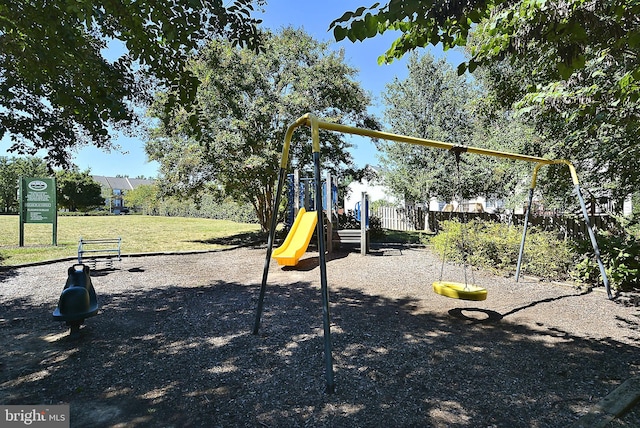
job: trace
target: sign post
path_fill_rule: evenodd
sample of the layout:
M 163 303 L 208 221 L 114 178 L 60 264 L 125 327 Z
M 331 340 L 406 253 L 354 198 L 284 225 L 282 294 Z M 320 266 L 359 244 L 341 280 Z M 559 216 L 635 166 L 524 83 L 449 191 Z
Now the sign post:
M 20 217 L 20 225 L 19 246 L 24 246 L 24 223 L 51 223 L 53 228 L 52 233 L 52 245 L 57 246 L 57 213 L 56 184 L 54 178 L 43 178 L 21 177 L 19 185 Z

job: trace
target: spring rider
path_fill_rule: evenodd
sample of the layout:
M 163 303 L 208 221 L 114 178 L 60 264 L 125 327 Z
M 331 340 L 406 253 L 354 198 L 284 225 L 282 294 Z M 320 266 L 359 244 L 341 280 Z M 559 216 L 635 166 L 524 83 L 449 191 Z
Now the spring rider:
M 91 281 L 90 272 L 89 267 L 83 264 L 75 264 L 68 269 L 68 277 L 59 300 L 58 306 L 53 313 L 53 319 L 60 321 L 65 321 L 70 328 L 70 335 L 76 337 L 79 333 L 80 327 L 86 318 L 96 315 L 98 313 L 99 307 L 96 294 Z

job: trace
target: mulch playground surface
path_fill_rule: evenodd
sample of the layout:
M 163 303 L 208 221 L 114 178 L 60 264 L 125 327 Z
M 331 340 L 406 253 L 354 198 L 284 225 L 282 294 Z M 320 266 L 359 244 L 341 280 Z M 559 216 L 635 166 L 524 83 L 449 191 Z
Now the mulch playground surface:
M 621 384 L 640 375 L 640 311 L 631 298 L 607 300 L 605 293 L 526 278 L 517 283 L 512 278 L 475 270 L 468 277 L 488 290 L 488 300 L 478 302 L 450 299 L 433 293 L 430 283 L 439 279 L 441 263 L 428 249 L 387 246 L 364 256 L 354 252 L 339 252 L 329 256 L 327 266 L 331 321 L 335 394 L 326 394 L 320 278 L 317 253 L 307 253 L 296 267 L 284 268 L 271 264 L 259 334 L 252 335 L 266 249 L 244 248 L 200 254 L 126 257 L 111 270 L 97 269 L 91 274 L 101 307 L 97 316 L 87 319 L 76 338 L 70 337 L 68 327 L 52 319 L 71 261 L 0 271 L 0 404 L 71 404 L 71 427 L 287 427 L 310 426 L 344 427 L 399 426 L 442 427 L 563 427 L 575 424 Z M 640 426 L 640 413 L 637 405 L 609 426 Z M 446 265 L 445 279 L 462 282 L 461 267 Z

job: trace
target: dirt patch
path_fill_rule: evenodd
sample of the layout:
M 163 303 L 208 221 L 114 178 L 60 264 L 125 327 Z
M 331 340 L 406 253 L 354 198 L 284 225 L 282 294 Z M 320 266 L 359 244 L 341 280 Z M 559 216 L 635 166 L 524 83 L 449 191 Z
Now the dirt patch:
M 63 287 L 69 262 L 22 268 L 0 273 L 0 404 L 71 404 L 72 427 L 309 426 L 555 427 L 570 425 L 627 378 L 639 375 L 640 315 L 636 306 L 607 300 L 605 294 L 531 280 L 519 282 L 475 270 L 472 281 L 488 289 L 488 299 L 479 303 L 453 300 L 432 293 L 430 283 L 439 278 L 440 262 L 425 249 L 384 248 L 364 257 L 356 253 L 339 253 L 327 261 L 336 392 L 325 394 L 322 315 L 317 254 L 309 253 L 296 268 L 271 267 L 259 335 L 252 334 L 265 254 L 265 249 L 244 249 L 192 255 L 125 258 L 113 271 L 94 271 L 92 279 L 101 304 L 101 313 L 85 322 L 78 339 L 70 339 L 67 328 L 50 317 Z M 636 408 L 617 422 L 617 426 L 640 426 Z M 461 268 L 446 266 L 445 279 L 461 281 Z

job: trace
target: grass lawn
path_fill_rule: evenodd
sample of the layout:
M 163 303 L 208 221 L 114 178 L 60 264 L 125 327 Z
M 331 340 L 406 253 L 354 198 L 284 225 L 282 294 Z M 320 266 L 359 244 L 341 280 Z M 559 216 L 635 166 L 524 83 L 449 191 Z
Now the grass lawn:
M 80 237 L 88 239 L 111 238 L 122 237 L 122 255 L 135 253 L 204 250 L 223 248 L 241 242 L 242 238 L 255 238 L 261 235 L 259 225 L 238 223 L 222 220 L 132 215 L 122 216 L 58 216 L 58 246 L 52 246 L 52 224 L 25 224 L 25 247 L 19 247 L 19 216 L 0 216 L 0 265 L 11 266 L 33 262 L 77 256 L 77 248 Z

